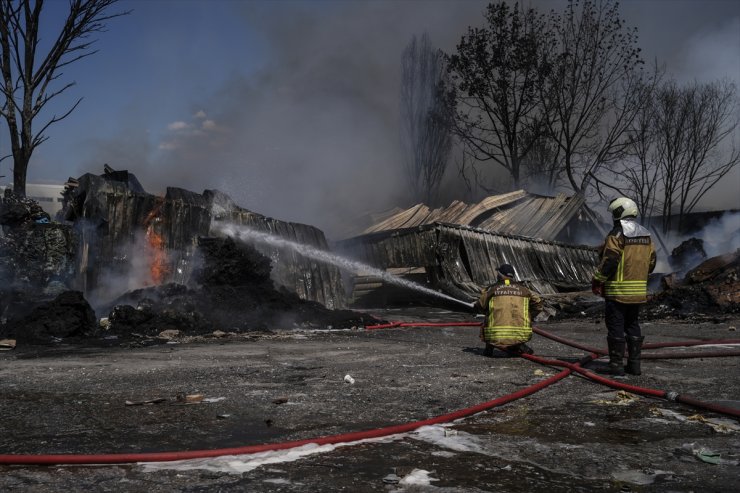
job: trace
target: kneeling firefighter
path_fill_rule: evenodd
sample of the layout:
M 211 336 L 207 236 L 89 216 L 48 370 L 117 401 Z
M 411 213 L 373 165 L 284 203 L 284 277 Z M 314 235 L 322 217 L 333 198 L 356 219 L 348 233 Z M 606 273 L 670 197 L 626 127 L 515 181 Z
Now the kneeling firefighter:
M 649 273 L 654 270 L 656 262 L 656 254 L 649 231 L 636 222 L 638 208 L 634 201 L 624 196 L 611 201 L 608 207 L 613 219 L 614 226 L 607 236 L 602 250 L 599 264 L 592 280 L 592 292 L 605 298 L 605 317 L 609 358 L 608 368 L 597 372 L 620 376 L 626 372 L 635 375 L 641 375 L 640 357 L 643 339 L 638 319 L 640 305 L 647 301 L 647 282 Z M 627 366 L 623 367 L 625 344 L 628 352 Z
M 495 284 L 484 290 L 480 298 L 474 305 L 475 309 L 485 313 L 485 322 L 481 330 L 480 338 L 486 344 L 484 355 L 492 356 L 494 347 L 502 350 L 532 354 L 532 349 L 525 344 L 532 337 L 531 319 L 542 310 L 542 302 L 540 297 L 520 283 L 515 282 L 515 270 L 510 264 L 503 264 L 497 268 L 498 279 Z

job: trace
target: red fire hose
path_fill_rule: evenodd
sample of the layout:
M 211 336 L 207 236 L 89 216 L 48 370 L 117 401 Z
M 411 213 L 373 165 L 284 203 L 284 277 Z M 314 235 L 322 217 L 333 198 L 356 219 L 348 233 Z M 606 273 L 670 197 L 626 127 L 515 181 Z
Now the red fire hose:
M 144 453 L 104 454 L 72 454 L 26 455 L 0 454 L 0 464 L 18 465 L 87 464 L 101 464 L 147 462 L 160 462 L 233 455 L 252 454 L 262 452 L 288 449 L 310 444 L 324 445 L 351 442 L 409 432 L 424 426 L 454 421 L 510 402 L 532 394 L 561 380 L 575 371 L 595 381 L 612 387 L 626 390 L 639 394 L 662 398 L 719 413 L 740 418 L 740 411 L 725 407 L 703 402 L 685 395 L 626 384 L 598 376 L 582 368 L 581 365 L 598 357 L 603 351 L 586 347 L 535 328 L 532 330 L 543 336 L 574 347 L 588 350 L 590 354 L 577 363 L 570 363 L 559 360 L 551 360 L 532 355 L 521 355 L 527 359 L 546 365 L 565 367 L 563 371 L 541 382 L 502 397 L 473 406 L 429 419 L 375 429 L 287 442 L 207 450 Z M 396 322 L 388 324 L 366 327 L 367 330 L 401 327 L 480 326 L 478 322 L 421 323 L 405 322 Z M 643 346 L 646 348 L 688 346 L 707 344 L 736 343 L 740 340 L 689 341 L 684 343 L 661 343 Z M 721 355 L 735 355 L 724 350 Z
M 701 340 L 674 342 L 650 343 L 642 345 L 643 349 L 667 348 L 672 347 L 686 347 L 703 345 L 726 344 L 740 344 L 740 339 L 716 339 L 714 340 Z M 566 339 L 543 330 L 537 327 L 532 327 L 533 332 L 552 340 L 575 348 L 603 355 L 609 353 L 603 349 L 595 348 L 577 343 L 577 342 Z
M 287 442 L 207 450 L 142 453 L 102 454 L 72 454 L 28 455 L 0 454 L 0 464 L 17 465 L 94 464 L 104 464 L 146 462 L 159 462 L 216 457 L 228 455 L 240 455 L 288 449 L 310 444 L 324 445 L 342 443 L 374 438 L 409 432 L 424 426 L 454 421 L 510 402 L 530 395 L 566 377 L 573 371 L 571 367 L 547 379 L 507 395 L 467 408 L 424 420 L 375 429 Z M 577 364 L 571 364 L 574 369 L 596 357 L 591 355 L 584 358 Z
M 572 364 L 558 360 L 550 360 L 531 355 L 521 354 L 527 359 L 547 365 L 565 367 L 582 374 L 595 381 L 611 387 L 625 390 L 639 394 L 662 398 L 671 401 L 683 403 L 694 407 L 739 418 L 740 410 L 735 409 L 704 402 L 687 395 L 681 395 L 675 392 L 647 388 L 626 384 L 602 377 Z M 654 348 L 678 347 L 717 344 L 727 344 L 740 343 L 739 339 L 719 339 L 717 340 L 670 342 L 646 344 L 642 347 L 647 349 Z M 586 346 L 555 335 L 533 326 L 533 332 L 560 343 L 589 351 L 594 360 L 601 354 L 607 354 L 603 350 Z M 692 357 L 719 357 L 740 355 L 740 351 L 717 351 L 713 352 L 693 353 L 682 355 L 667 354 L 662 356 L 667 358 Z M 370 327 L 368 329 L 399 327 L 415 327 L 430 326 L 425 323 L 415 323 L 411 322 L 403 323 L 398 322 L 390 324 Z M 480 325 L 480 323 L 462 322 L 451 322 L 449 323 L 438 323 L 433 326 L 463 326 Z M 647 353 L 642 357 L 648 357 Z
M 585 376 L 594 381 L 615 388 L 638 394 L 661 398 L 671 401 L 683 403 L 694 407 L 711 411 L 717 413 L 732 416 L 736 418 L 740 418 L 740 410 L 701 401 L 690 396 L 676 393 L 677 392 L 666 391 L 631 385 L 602 377 L 571 363 L 566 362 L 559 360 L 553 360 L 542 358 L 532 355 L 522 354 L 521 356 L 529 360 L 543 364 L 553 366 L 558 366 L 568 368 Z

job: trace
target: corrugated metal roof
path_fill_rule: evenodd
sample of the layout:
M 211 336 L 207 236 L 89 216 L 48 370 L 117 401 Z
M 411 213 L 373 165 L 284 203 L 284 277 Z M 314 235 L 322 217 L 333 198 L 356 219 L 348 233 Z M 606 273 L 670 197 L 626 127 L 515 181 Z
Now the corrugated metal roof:
M 555 239 L 568 222 L 585 203 L 581 195 L 569 196 L 562 194 L 552 197 L 532 194 L 523 190 L 519 190 L 505 194 L 490 196 L 473 205 L 458 201 L 454 201 L 447 207 L 432 210 L 424 204 L 419 204 L 391 216 L 367 228 L 362 234 L 417 227 L 438 222 L 469 226 L 488 231 L 551 240 Z
M 447 224 L 436 223 L 402 230 L 379 232 L 341 241 L 334 246 L 341 251 L 351 253 L 352 257 L 380 268 L 425 267 L 435 287 L 461 299 L 475 297 L 481 290 L 496 281 L 496 268 L 503 263 L 509 263 L 515 268 L 518 280 L 524 282 L 542 294 L 555 293 L 565 289 L 582 289 L 589 285 L 593 271 L 598 261 L 598 255 L 595 248 L 535 239 L 530 237 L 500 234 L 469 227 Z

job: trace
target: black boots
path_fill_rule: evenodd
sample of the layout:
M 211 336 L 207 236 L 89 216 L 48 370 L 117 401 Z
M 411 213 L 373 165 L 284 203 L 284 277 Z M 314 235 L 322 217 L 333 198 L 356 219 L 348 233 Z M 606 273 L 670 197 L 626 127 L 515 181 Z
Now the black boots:
M 523 354 L 530 354 L 528 355 L 534 354 L 534 353 L 533 349 L 526 344 L 522 342 L 516 349 L 516 351 Z
M 485 348 L 483 352 L 483 356 L 488 357 L 492 357 L 493 355 L 493 345 L 486 343 Z
M 643 336 L 638 337 L 632 336 L 627 336 L 627 343 L 628 357 L 627 364 L 624 369 L 628 373 L 634 375 L 641 375 L 641 366 L 640 362 L 642 345 L 644 338 Z
M 615 376 L 624 376 L 625 374 L 623 364 L 623 359 L 625 348 L 625 339 L 607 337 L 609 357 L 609 363 L 607 368 L 596 369 L 597 373 L 605 374 Z

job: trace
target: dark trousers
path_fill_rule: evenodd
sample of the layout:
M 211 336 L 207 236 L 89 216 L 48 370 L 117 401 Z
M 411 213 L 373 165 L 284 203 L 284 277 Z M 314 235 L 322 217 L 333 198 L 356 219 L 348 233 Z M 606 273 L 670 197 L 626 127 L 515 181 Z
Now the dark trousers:
M 641 331 L 638 319 L 639 314 L 640 304 L 626 304 L 611 300 L 605 300 L 605 321 L 608 333 L 608 337 L 614 339 L 624 339 L 625 335 L 635 337 L 641 337 Z

